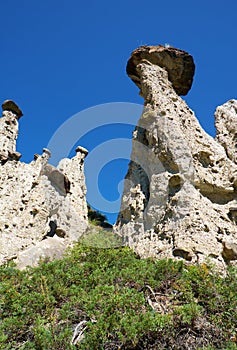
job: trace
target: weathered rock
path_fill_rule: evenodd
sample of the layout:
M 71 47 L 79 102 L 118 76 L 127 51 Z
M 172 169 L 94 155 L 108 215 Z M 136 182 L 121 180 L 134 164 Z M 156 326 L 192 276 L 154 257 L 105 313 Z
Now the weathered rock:
M 23 114 L 21 110 L 15 102 L 11 100 L 5 100 L 2 105 L 3 112 L 4 111 L 9 111 L 16 115 L 18 119 L 23 116 Z
M 217 107 L 215 114 L 215 124 L 217 133 L 216 140 L 225 148 L 227 155 L 231 160 L 237 164 L 237 100 L 231 100 L 221 106 Z
M 56 188 L 62 195 L 66 196 L 67 193 L 70 193 L 70 182 L 67 176 L 64 174 L 59 170 L 53 166 L 49 164 L 47 164 L 43 167 L 42 171 L 42 175 L 46 175 L 47 177 L 50 181 L 52 186 Z
M 76 152 L 79 152 L 85 155 L 84 156 L 85 158 L 88 154 L 88 150 L 85 148 L 81 146 L 79 146 L 76 148 Z
M 9 152 L 9 157 L 10 159 L 18 161 L 21 157 L 23 155 L 21 153 L 16 151 L 17 152 L 11 152 L 13 153 Z
M 159 67 L 165 68 L 168 73 L 168 77 L 173 86 L 174 89 L 178 95 L 186 95 L 190 89 L 192 84 L 195 68 L 194 62 L 192 56 L 186 52 L 172 47 L 165 47 L 161 45 L 156 46 L 142 46 L 132 52 L 132 54 L 127 64 L 127 73 L 132 80 L 141 88 L 140 75 L 140 68 L 136 69 L 140 63 L 144 61 L 150 62 L 151 64 L 161 66 Z
M 61 239 L 56 236 L 54 237 L 48 237 L 41 241 L 36 243 L 36 245 L 30 247 L 20 252 L 19 253 L 16 261 L 17 263 L 17 267 L 22 270 L 29 266 L 34 267 L 38 265 L 41 260 L 48 261 L 57 260 L 62 258 L 65 252 L 66 248 L 65 242 Z
M 237 243 L 235 242 L 236 243 L 227 240 L 222 242 L 223 246 L 223 250 L 222 254 L 225 260 L 228 262 L 232 260 L 237 260 Z
M 208 258 L 222 268 L 226 265 L 223 256 L 223 243 L 227 239 L 236 242 L 237 238 L 237 226 L 234 213 L 237 208 L 237 165 L 226 154 L 225 149 L 202 129 L 194 114 L 176 93 L 163 63 L 161 67 L 153 62 L 153 52 L 149 58 L 149 49 L 145 60 L 140 60 L 136 67 L 136 77 L 138 77 L 142 95 L 145 101 L 144 111 L 134 132 L 131 160 L 125 182 L 120 213 L 114 230 L 124 237 L 125 242 L 136 250 L 141 257 L 147 257 L 151 256 L 159 258 L 168 257 L 182 259 L 192 263 L 201 262 Z M 176 58 L 173 62 L 175 71 Z
M 49 164 L 50 153 L 49 149 L 43 149 L 43 154 L 35 156 L 35 160 L 28 164 L 16 160 L 20 155 L 16 150 L 16 139 L 18 132 L 17 120 L 13 112 L 5 111 L 3 116 L 0 120 L 0 153 L 2 161 L 0 175 L 0 208 L 1 212 L 0 225 L 0 264 L 15 257 L 20 266 L 27 265 L 30 260 L 27 252 L 32 253 L 36 260 L 40 257 L 41 251 L 45 251 L 44 256 L 51 258 L 58 248 L 64 247 L 76 240 L 86 231 L 88 225 L 85 181 L 84 174 L 84 160 L 85 154 L 78 152 L 74 158 L 62 160 L 57 168 Z M 49 237 L 53 238 L 59 237 L 60 242 L 56 240 L 45 240 Z M 49 242 L 53 252 L 49 254 Z M 14 120 L 14 123 L 7 123 L 8 120 Z M 53 241 L 56 245 L 53 249 Z
M 3 109 L 2 118 L 0 118 L 0 161 L 3 162 L 7 161 L 9 159 L 13 159 L 18 160 L 20 157 L 20 153 L 16 152 L 16 140 L 18 136 L 18 119 L 23 115 L 21 111 L 17 105 L 11 100 L 8 100 L 3 103 L 2 107 Z

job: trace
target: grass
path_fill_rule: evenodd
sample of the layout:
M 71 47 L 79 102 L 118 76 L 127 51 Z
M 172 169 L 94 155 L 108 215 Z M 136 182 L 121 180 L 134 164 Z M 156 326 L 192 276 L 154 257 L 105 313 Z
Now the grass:
M 140 259 L 127 247 L 104 249 L 86 246 L 81 242 L 68 252 L 63 260 L 51 262 L 42 262 L 39 267 L 20 271 L 16 269 L 12 263 L 0 267 L 0 350 L 21 349 L 57 350 L 74 349 L 119 349 L 123 350 L 136 349 L 237 349 L 237 291 L 236 268 L 229 269 L 226 277 L 222 278 L 209 265 L 187 266 L 182 261 Z M 76 326 L 80 335 L 77 342 L 71 343 Z
M 117 235 L 116 235 L 110 230 L 105 230 L 95 224 L 92 222 L 91 226 L 90 224 L 90 228 L 80 239 L 80 244 L 87 247 L 106 248 L 115 248 L 119 247 L 124 246 L 124 242 L 123 242 L 122 238 Z

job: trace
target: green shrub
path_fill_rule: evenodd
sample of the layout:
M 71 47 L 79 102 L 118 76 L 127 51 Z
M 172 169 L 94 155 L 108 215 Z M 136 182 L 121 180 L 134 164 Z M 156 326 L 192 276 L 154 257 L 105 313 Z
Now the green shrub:
M 91 248 L 78 243 L 61 261 L 42 262 L 40 266 L 22 271 L 15 269 L 12 263 L 0 267 L 0 349 L 56 349 L 127 349 L 227 349 L 232 350 L 237 349 L 236 331 L 237 327 L 237 293 L 236 268 L 229 269 L 226 277 L 222 278 L 209 265 L 187 266 L 182 261 L 144 259 L 140 259 L 127 247 L 108 249 Z M 82 321 L 87 321 L 85 329 L 77 345 L 70 344 L 75 327 Z

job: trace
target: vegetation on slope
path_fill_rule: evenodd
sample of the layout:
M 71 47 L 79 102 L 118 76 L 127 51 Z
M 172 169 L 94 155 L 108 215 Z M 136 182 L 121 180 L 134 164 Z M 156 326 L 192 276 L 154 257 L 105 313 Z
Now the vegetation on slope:
M 207 265 L 195 266 L 187 266 L 181 261 L 140 259 L 127 247 L 105 249 L 88 247 L 78 244 L 60 261 L 44 262 L 37 268 L 18 271 L 12 264 L 0 267 L 0 349 L 53 349 L 57 350 L 74 349 L 127 349 L 237 349 L 236 331 L 237 327 L 237 290 L 236 269 L 230 268 L 226 277 L 222 278 Z
M 101 227 L 108 228 L 112 228 L 112 225 L 108 223 L 107 217 L 105 215 L 98 211 L 93 209 L 89 204 L 87 204 L 88 212 L 88 218 L 91 223 L 97 225 Z

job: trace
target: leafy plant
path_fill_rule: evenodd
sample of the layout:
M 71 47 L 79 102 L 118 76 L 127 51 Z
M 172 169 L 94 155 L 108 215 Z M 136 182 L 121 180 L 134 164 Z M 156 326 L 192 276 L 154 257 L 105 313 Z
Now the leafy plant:
M 0 349 L 50 349 L 54 350 L 67 349 L 162 349 L 237 349 L 237 293 L 236 268 L 230 268 L 225 279 L 218 275 L 210 265 L 204 264 L 200 266 L 186 266 L 182 261 L 143 259 L 139 259 L 133 251 L 126 247 L 119 247 L 109 249 L 87 246 L 82 242 L 75 245 L 61 261 L 42 262 L 39 267 L 20 271 L 16 269 L 12 263 L 0 267 Z

